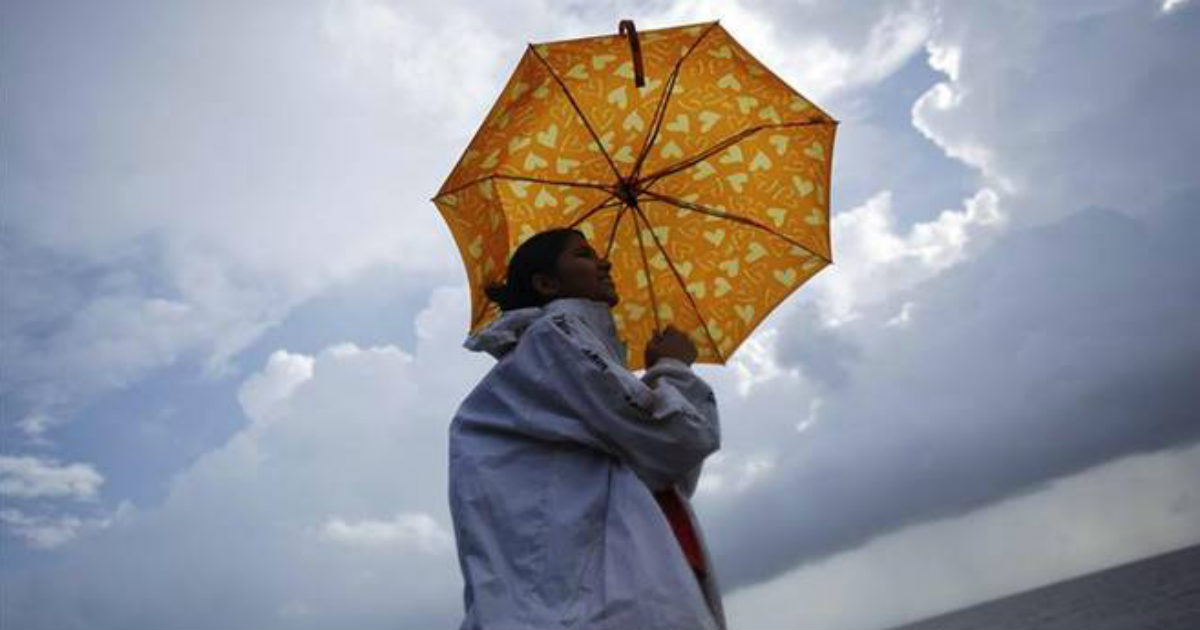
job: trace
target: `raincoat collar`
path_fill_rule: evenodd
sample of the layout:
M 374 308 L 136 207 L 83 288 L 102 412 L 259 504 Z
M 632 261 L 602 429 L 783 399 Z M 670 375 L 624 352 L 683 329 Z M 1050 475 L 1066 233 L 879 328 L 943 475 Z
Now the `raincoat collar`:
M 558 314 L 571 314 L 582 320 L 589 329 L 601 339 L 614 358 L 622 364 L 626 364 L 626 348 L 619 338 L 610 308 L 606 303 L 583 298 L 559 298 L 541 307 L 531 307 L 507 311 L 475 335 L 470 336 L 463 345 L 468 350 L 487 353 L 498 359 L 509 353 L 517 344 L 521 336 L 529 326 L 544 316 Z

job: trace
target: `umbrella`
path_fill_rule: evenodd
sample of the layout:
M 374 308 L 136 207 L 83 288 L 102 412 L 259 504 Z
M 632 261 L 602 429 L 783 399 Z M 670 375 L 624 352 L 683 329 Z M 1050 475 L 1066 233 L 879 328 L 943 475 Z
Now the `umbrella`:
M 471 331 L 477 331 L 500 314 L 482 292 L 486 284 L 503 279 L 510 252 L 535 233 L 555 227 L 577 227 L 611 263 L 621 303 L 613 310 L 619 333 L 630 348 L 641 348 L 655 332 L 670 324 L 689 334 L 697 346 L 700 362 L 723 363 L 777 305 L 832 260 L 828 222 L 832 151 L 837 122 L 767 69 L 715 22 L 639 32 L 627 19 L 615 35 L 530 45 L 489 114 L 433 201 L 449 226 L 466 267 L 472 298 Z M 640 351 L 627 358 L 632 369 L 642 368 Z

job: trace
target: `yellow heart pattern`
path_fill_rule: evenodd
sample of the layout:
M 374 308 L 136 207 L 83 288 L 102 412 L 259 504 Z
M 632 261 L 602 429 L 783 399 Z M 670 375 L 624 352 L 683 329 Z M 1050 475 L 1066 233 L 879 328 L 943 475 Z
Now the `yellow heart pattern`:
M 526 156 L 523 166 L 524 170 L 529 171 L 541 170 L 550 164 L 544 159 L 535 153 L 531 152 L 526 155 Z
M 717 87 L 737 91 L 741 90 L 742 88 L 741 82 L 731 74 L 727 74 L 718 79 L 717 84 L 716 82 Z
M 645 123 L 636 110 L 628 115 L 624 120 L 622 126 L 625 131 L 642 131 L 645 127 Z
M 680 158 L 684 156 L 682 149 L 672 139 L 664 145 L 660 151 L 660 155 L 665 158 Z
M 729 46 L 725 45 L 717 49 L 708 51 L 709 55 L 715 58 L 724 59 L 730 59 L 732 56 L 732 52 Z
M 710 164 L 706 161 L 701 161 L 695 168 L 692 177 L 696 180 L 701 180 L 714 174 L 718 171 Z
M 581 63 L 571 67 L 565 74 L 566 78 L 581 81 L 588 79 L 588 74 L 584 65 Z
M 547 129 L 537 134 L 537 139 L 538 143 L 548 148 L 554 148 L 557 139 L 558 127 L 556 124 L 551 124 Z
M 721 118 L 720 114 L 706 110 L 699 113 L 698 118 L 701 123 L 700 129 L 701 133 L 707 134 L 716 124 Z
M 621 86 L 614 89 L 608 94 L 607 99 L 608 103 L 613 104 L 622 109 L 626 109 L 629 102 L 625 86 Z
M 782 299 L 829 263 L 828 186 L 835 125 L 827 115 L 765 69 L 718 24 L 640 33 L 646 84 L 637 89 L 626 37 L 609 36 L 530 46 L 462 158 L 434 200 L 463 255 L 472 292 L 472 328 L 477 330 L 498 314 L 481 293 L 485 282 L 501 279 L 513 248 L 534 233 L 574 222 L 600 252 L 609 251 L 622 301 L 614 313 L 621 336 L 636 351 L 657 325 L 671 322 L 692 335 L 703 361 L 722 361 Z M 642 179 L 658 174 L 650 190 L 668 201 L 646 196 L 639 200 L 640 214 L 627 213 L 619 223 L 612 185 L 638 166 Z M 647 292 L 652 285 L 658 297 L 653 309 Z M 629 354 L 636 368 L 640 351 Z
M 784 155 L 787 151 L 789 141 L 789 137 L 785 135 L 775 134 L 769 136 L 768 142 L 774 147 L 776 154 L 780 156 Z
M 558 205 L 558 199 L 545 189 L 539 191 L 534 203 L 535 208 L 554 207 Z
M 580 161 L 567 158 L 560 157 L 556 159 L 555 166 L 555 170 L 558 175 L 564 175 L 569 173 L 580 165 Z
M 508 151 L 510 154 L 514 154 L 525 147 L 529 145 L 531 141 L 529 137 L 514 137 L 508 144 Z
M 508 184 L 510 189 L 515 196 L 521 198 L 528 196 L 528 190 L 532 183 L 528 181 L 509 181 Z
M 616 60 L 618 58 L 613 54 L 602 54 L 598 55 L 594 55 L 591 60 L 593 69 L 598 70 L 603 70 L 606 65 Z
M 688 133 L 690 126 L 690 120 L 687 114 L 678 114 L 673 121 L 664 125 L 664 129 L 669 132 L 680 133 Z
M 714 289 L 713 295 L 718 298 L 723 296 L 727 293 L 732 290 L 732 286 L 726 278 L 718 276 L 713 279 Z
M 749 169 L 752 172 L 759 170 L 767 170 L 772 167 L 773 163 L 767 155 L 759 149 L 755 155 L 754 159 L 751 161 Z
M 744 192 L 745 184 L 748 181 L 749 177 L 746 173 L 734 173 L 726 177 L 726 179 L 734 190 L 739 193 Z
M 748 323 L 754 319 L 755 309 L 752 304 L 739 304 L 734 307 L 736 313 L 742 321 Z

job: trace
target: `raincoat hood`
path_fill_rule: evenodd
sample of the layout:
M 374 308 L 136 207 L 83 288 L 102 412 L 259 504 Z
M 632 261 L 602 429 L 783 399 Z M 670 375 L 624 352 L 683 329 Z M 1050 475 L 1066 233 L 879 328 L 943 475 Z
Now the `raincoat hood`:
M 541 307 L 529 307 L 507 311 L 476 334 L 469 336 L 462 347 L 477 352 L 485 352 L 499 360 L 511 352 L 516 346 L 524 332 L 536 321 L 546 316 L 558 313 L 568 313 L 580 319 L 605 345 L 615 359 L 623 365 L 627 364 L 627 348 L 619 339 L 610 308 L 606 303 L 584 298 L 559 298 Z

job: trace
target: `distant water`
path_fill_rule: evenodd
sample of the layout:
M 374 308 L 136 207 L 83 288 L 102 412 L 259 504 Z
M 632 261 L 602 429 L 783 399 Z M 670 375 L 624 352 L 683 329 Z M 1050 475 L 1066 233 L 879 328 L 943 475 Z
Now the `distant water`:
M 1081 629 L 1094 630 L 1183 630 L 1200 629 L 1200 545 L 1198 545 L 1036 589 L 906 625 L 896 630 L 1001 630 L 1012 629 L 1035 630 Z

